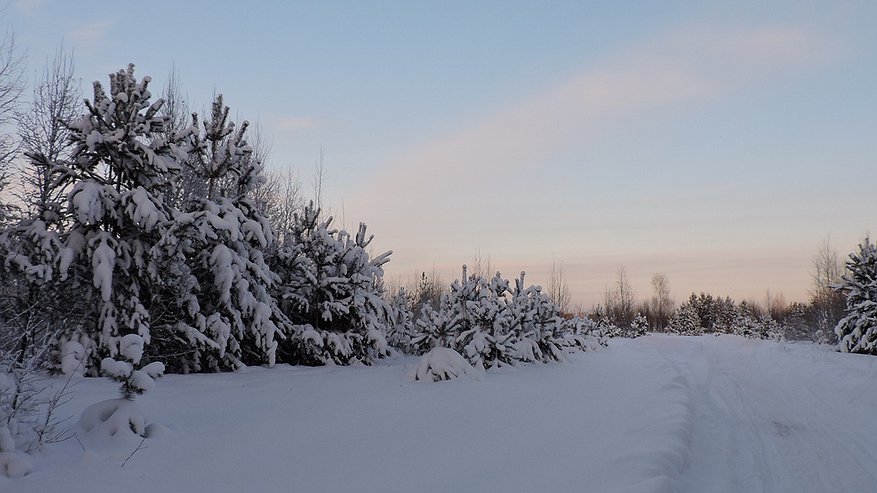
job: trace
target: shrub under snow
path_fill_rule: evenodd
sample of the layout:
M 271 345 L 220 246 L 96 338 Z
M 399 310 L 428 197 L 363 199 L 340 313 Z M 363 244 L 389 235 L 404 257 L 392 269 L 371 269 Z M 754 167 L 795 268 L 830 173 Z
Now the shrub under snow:
M 439 381 L 449 380 L 465 376 L 472 378 L 478 378 L 479 371 L 477 367 L 473 367 L 469 362 L 453 349 L 437 347 L 422 356 L 413 376 L 413 380 L 434 382 Z
M 100 440 L 107 439 L 122 440 L 139 439 L 148 436 L 148 429 L 146 417 L 133 401 L 122 398 L 100 401 L 84 409 L 77 426 L 91 438 Z
M 499 273 L 489 280 L 477 275 L 468 275 L 465 265 L 462 278 L 454 281 L 449 292 L 443 293 L 438 308 L 424 307 L 415 325 L 417 331 L 408 344 L 415 353 L 423 354 L 437 347 L 453 348 L 473 365 L 484 368 L 490 368 L 522 362 L 542 362 L 563 360 L 566 350 L 588 350 L 601 347 L 593 324 L 577 317 L 566 319 L 557 306 L 538 286 L 524 287 L 524 275 L 516 279 L 514 291 L 509 289 L 509 283 Z

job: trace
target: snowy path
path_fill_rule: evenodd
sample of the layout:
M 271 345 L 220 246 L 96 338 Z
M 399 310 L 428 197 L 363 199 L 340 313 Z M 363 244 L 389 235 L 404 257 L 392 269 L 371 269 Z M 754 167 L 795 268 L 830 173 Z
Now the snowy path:
M 820 351 L 805 345 L 777 344 L 737 339 L 729 344 L 725 337 L 677 338 L 653 337 L 642 341 L 659 350 L 685 378 L 691 393 L 693 416 L 690 462 L 680 479 L 680 492 L 874 492 L 877 488 L 877 358 Z
M 401 359 L 370 368 L 253 368 L 237 374 L 170 376 L 137 401 L 146 414 L 169 429 L 148 441 L 124 467 L 120 466 L 137 444 L 84 450 L 73 440 L 50 447 L 29 476 L 13 481 L 0 477 L 0 491 L 27 492 L 291 491 L 436 492 L 760 492 L 877 492 L 877 358 L 840 354 L 806 344 L 779 344 L 728 337 L 652 337 L 617 341 L 608 350 L 577 355 L 567 364 L 533 365 L 487 373 L 479 379 L 427 384 L 406 379 L 416 359 Z M 76 417 L 89 404 L 116 396 L 114 383 L 89 378 L 77 385 L 75 397 L 63 412 Z

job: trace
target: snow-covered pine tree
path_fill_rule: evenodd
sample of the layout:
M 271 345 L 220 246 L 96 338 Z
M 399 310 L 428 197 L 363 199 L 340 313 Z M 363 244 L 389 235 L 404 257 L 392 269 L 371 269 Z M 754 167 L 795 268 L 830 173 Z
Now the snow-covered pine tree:
M 786 333 L 788 329 L 786 325 L 777 321 L 768 314 L 760 320 L 762 328 L 761 337 L 763 339 L 774 341 L 782 341 L 786 339 Z
M 699 335 L 703 334 L 703 330 L 701 326 L 701 321 L 697 312 L 690 302 L 684 302 L 670 318 L 666 331 L 682 335 Z
M 443 294 L 437 310 L 427 305 L 423 308 L 415 324 L 417 333 L 412 339 L 411 346 L 417 354 L 424 354 L 437 347 L 454 349 L 477 367 L 488 368 L 518 362 L 544 362 L 561 360 L 565 350 L 595 350 L 603 344 L 596 335 L 597 329 L 594 323 L 575 317 L 565 320 L 560 309 L 539 286 L 524 287 L 524 273 L 516 279 L 514 292 L 510 292 L 508 282 L 498 273 L 489 281 L 477 275 L 469 275 L 464 265 L 462 278 L 454 281 L 449 290 Z
M 547 294 L 543 293 L 540 286 L 534 286 L 524 287 L 525 272 L 522 272 L 519 278 L 515 279 L 515 286 L 510 305 L 511 330 L 515 335 L 516 357 L 523 361 L 559 361 L 563 359 L 563 348 L 567 340 L 565 333 L 570 327 L 566 324 L 559 307 Z
M 194 130 L 193 145 L 188 159 L 197 163 L 194 178 L 205 184 L 206 196 L 190 198 L 184 211 L 174 211 L 170 227 L 152 252 L 160 259 L 161 275 L 168 279 L 165 301 L 170 308 L 162 319 L 160 344 L 165 352 L 184 352 L 173 368 L 182 371 L 214 371 L 237 368 L 247 364 L 274 364 L 279 340 L 284 339 L 290 325 L 271 293 L 278 279 L 266 262 L 262 252 L 271 247 L 274 238 L 270 223 L 255 207 L 249 195 L 261 179 L 262 165 L 253 155 L 253 149 L 247 142 L 247 121 L 238 127 L 228 118 L 229 110 L 220 94 L 214 99 L 210 118 L 204 121 L 201 130 Z M 193 115 L 194 128 L 199 126 L 197 115 Z
M 392 321 L 388 329 L 386 338 L 389 345 L 406 353 L 412 352 L 411 341 L 415 335 L 415 321 L 411 306 L 413 301 L 411 296 L 403 286 L 390 299 L 389 304 L 391 309 Z
M 453 349 L 456 336 L 454 321 L 448 318 L 449 310 L 442 310 L 442 306 L 452 306 L 450 291 L 440 294 L 439 307 L 434 307 L 430 304 L 423 304 L 419 313 L 416 317 L 414 325 L 414 332 L 410 344 L 411 350 L 414 354 L 423 355 L 437 347 Z
M 463 279 L 458 287 L 452 285 L 448 316 L 454 331 L 457 335 L 455 339 L 455 349 L 474 365 L 488 368 L 511 364 L 517 359 L 516 336 L 511 327 L 511 315 L 506 297 L 509 292 L 508 282 L 497 272 L 495 276 L 489 280 L 475 274 L 468 276 L 466 266 L 463 266 Z
M 602 333 L 597 324 L 588 318 L 576 315 L 571 318 L 564 320 L 563 342 L 564 348 L 586 351 L 592 351 L 608 345 L 606 336 Z
M 715 297 L 711 307 L 711 317 L 713 321 L 713 332 L 718 333 L 731 333 L 734 322 L 737 316 L 738 310 L 737 306 L 733 300 L 729 297 L 722 298 L 717 296 Z
M 457 339 L 460 334 L 470 329 L 470 319 L 467 307 L 467 302 L 475 302 L 477 296 L 478 286 L 474 276 L 469 277 L 467 266 L 463 265 L 463 278 L 456 279 L 451 283 L 449 291 L 445 291 L 440 295 L 438 306 L 434 307 L 429 303 L 423 303 L 416 324 L 417 335 L 412 339 L 412 346 L 418 354 L 424 354 L 436 347 L 444 347 L 457 350 Z
M 51 225 L 35 221 L 33 231 L 39 231 L 29 251 L 12 260 L 22 265 L 26 256 L 33 265 L 26 269 L 47 279 L 60 281 L 80 299 L 85 320 L 63 338 L 92 349 L 86 366 L 94 373 L 104 358 L 119 359 L 119 363 L 136 364 L 124 347 L 136 342 L 142 347 L 150 343 L 153 301 L 158 284 L 150 251 L 162 236 L 172 213 L 161 198 L 170 189 L 173 176 L 179 169 L 179 160 L 185 156 L 184 134 L 158 136 L 164 129 L 165 119 L 158 114 L 162 101 L 150 102 L 149 77 L 137 81 L 132 64 L 126 69 L 110 75 L 109 95 L 100 83 L 95 82 L 93 100 L 86 101 L 87 113 L 70 127 L 73 149 L 70 158 L 47 163 L 54 178 L 53 187 L 69 187 L 68 202 L 58 231 L 42 233 Z
M 731 334 L 751 338 L 760 338 L 763 332 L 763 327 L 759 320 L 745 309 L 738 309 L 736 316 L 729 330 Z
M 629 338 L 634 338 L 647 335 L 649 326 L 646 318 L 643 314 L 638 312 L 632 321 L 631 326 L 627 334 Z
M 82 305 L 70 301 L 79 298 L 59 282 L 60 254 L 67 252 L 60 238 L 60 215 L 55 212 L 59 209 L 44 210 L 39 216 L 24 218 L 0 233 L 0 256 L 4 260 L 0 272 L 0 321 L 3 333 L 0 340 L 5 340 L 15 346 L 9 348 L 25 358 L 41 353 L 40 361 L 41 365 L 52 351 L 47 351 L 58 333 L 75 326 L 82 318 Z M 51 358 L 57 363 L 61 358 Z
M 322 218 L 320 209 L 311 203 L 294 216 L 292 231 L 287 234 L 288 242 L 281 247 L 271 263 L 281 279 L 274 294 L 280 301 L 284 312 L 294 324 L 294 333 L 282 347 L 282 359 L 288 363 L 313 365 L 362 363 L 369 364 L 374 357 L 384 356 L 387 352 L 386 333 L 391 322 L 391 308 L 383 298 L 382 281 L 384 264 L 389 261 L 390 251 L 372 258 L 367 249 L 374 236 L 366 236 L 366 225 L 361 223 L 355 236 L 331 227 L 332 217 Z
M 870 237 L 866 239 L 858 245 L 858 251 L 850 254 L 846 264 L 847 268 L 847 274 L 838 288 L 846 297 L 846 316 L 836 325 L 835 332 L 838 337 L 841 351 L 846 352 L 861 353 L 877 355 L 877 245 L 871 242 Z

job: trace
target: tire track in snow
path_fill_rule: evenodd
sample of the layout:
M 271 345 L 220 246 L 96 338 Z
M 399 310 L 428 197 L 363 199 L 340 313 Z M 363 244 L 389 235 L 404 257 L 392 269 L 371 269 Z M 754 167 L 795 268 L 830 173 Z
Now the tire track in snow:
M 728 337 L 707 336 L 698 338 L 660 337 L 644 342 L 660 350 L 691 383 L 694 421 L 692 431 L 690 464 L 680 476 L 678 491 L 689 492 L 848 492 L 877 491 L 877 478 L 873 472 L 877 450 L 877 430 L 873 424 L 873 412 L 877 398 L 863 396 L 845 384 L 846 365 L 850 356 L 825 352 L 825 357 L 814 358 L 821 350 L 811 346 L 803 350 L 781 344 Z M 860 398 L 862 402 L 854 405 L 850 402 Z
M 665 357 L 657 349 L 646 347 L 639 347 L 651 353 L 650 357 L 662 362 L 655 372 L 668 372 L 674 375 L 669 382 L 658 389 L 658 395 L 662 402 L 654 407 L 655 411 L 644 426 L 629 433 L 643 437 L 644 442 L 635 450 L 618 457 L 616 461 L 626 465 L 631 478 L 641 478 L 617 491 L 640 493 L 671 493 L 677 491 L 680 486 L 679 479 L 690 463 L 690 445 L 693 427 L 693 391 L 691 383 L 675 362 Z

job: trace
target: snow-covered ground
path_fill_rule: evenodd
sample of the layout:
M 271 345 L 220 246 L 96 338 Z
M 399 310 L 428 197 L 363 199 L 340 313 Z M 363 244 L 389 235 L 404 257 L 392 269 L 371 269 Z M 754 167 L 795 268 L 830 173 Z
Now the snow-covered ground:
M 14 480 L 0 478 L 0 490 L 14 492 L 319 491 L 436 492 L 501 491 L 684 492 L 843 492 L 877 492 L 877 358 L 836 353 L 825 347 L 747 340 L 731 336 L 701 337 L 648 336 L 634 340 L 615 340 L 608 350 L 574 355 L 569 363 L 524 366 L 438 383 L 414 382 L 410 378 L 418 360 L 404 357 L 370 367 L 254 368 L 235 374 L 167 376 L 137 402 L 152 421 L 165 425 L 122 465 L 140 442 L 123 440 L 111 447 L 75 439 L 48 447 L 29 476 Z M 74 398 L 61 412 L 77 417 L 87 405 L 117 396 L 115 383 L 89 378 L 76 385 Z

